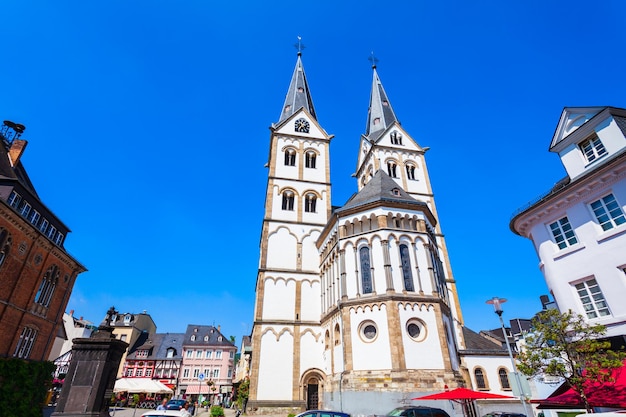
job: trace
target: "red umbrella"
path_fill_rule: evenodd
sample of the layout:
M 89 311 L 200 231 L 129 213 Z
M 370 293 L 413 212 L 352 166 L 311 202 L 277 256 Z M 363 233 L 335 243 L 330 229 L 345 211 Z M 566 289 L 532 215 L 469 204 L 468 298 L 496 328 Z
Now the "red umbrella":
M 507 396 L 485 392 L 480 392 L 461 387 L 451 390 L 415 398 L 412 400 L 450 400 L 457 401 L 482 399 L 514 399 L 514 397 Z

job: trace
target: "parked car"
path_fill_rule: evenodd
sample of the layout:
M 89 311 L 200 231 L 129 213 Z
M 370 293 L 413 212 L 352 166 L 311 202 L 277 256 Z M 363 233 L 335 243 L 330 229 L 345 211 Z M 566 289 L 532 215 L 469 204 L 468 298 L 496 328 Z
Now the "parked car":
M 496 412 L 491 412 L 487 414 L 486 414 L 482 417 L 526 417 L 526 415 L 524 414 L 519 413 L 505 412 L 498 411 Z
M 307 411 L 299 414 L 295 417 L 351 417 L 350 414 L 344 413 L 344 412 L 324 410 L 307 410 Z
M 442 409 L 424 406 L 403 406 L 394 409 L 386 415 L 388 416 L 395 417 L 450 417 L 447 412 Z
M 166 405 L 167 410 L 181 410 L 183 406 L 186 402 L 186 400 L 180 399 L 171 399 Z
M 152 410 L 142 414 L 142 416 L 140 417 L 161 417 L 165 416 L 176 417 L 181 417 L 183 413 L 179 410 Z

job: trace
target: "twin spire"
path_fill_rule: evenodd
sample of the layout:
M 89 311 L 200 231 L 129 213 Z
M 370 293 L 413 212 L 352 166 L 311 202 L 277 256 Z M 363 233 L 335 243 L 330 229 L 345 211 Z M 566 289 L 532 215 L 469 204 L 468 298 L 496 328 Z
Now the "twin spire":
M 373 142 L 381 135 L 384 130 L 397 120 L 386 93 L 379 78 L 376 68 L 376 59 L 372 57 L 373 80 L 370 98 L 368 117 L 365 135 Z M 280 118 L 279 123 L 291 116 L 304 107 L 315 120 L 316 115 L 301 58 L 303 45 L 301 44 L 300 39 L 297 45 L 298 51 L 296 65 L 291 80 Z

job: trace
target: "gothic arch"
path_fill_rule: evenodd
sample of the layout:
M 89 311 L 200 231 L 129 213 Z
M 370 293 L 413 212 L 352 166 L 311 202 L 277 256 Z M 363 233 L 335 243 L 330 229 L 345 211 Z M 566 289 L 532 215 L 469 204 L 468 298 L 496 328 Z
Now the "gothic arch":
M 267 328 L 262 332 L 261 337 L 262 338 L 268 333 L 272 333 L 275 337 L 277 342 L 279 341 L 282 336 L 286 333 L 292 336 L 292 339 L 294 335 L 293 332 L 289 329 L 284 329 L 279 332 L 278 332 L 273 328 Z
M 301 338 L 306 334 L 308 333 L 312 335 L 316 342 L 319 342 L 319 339 L 321 335 L 320 333 L 315 333 L 312 329 L 308 328 L 304 329 L 306 330 L 301 331 L 300 336 Z

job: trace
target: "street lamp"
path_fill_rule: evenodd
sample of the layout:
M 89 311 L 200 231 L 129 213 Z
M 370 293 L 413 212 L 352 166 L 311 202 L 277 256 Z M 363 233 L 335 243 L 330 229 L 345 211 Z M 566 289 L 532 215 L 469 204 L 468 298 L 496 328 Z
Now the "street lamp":
M 513 356 L 511 348 L 509 344 L 508 337 L 506 333 L 504 322 L 502 316 L 503 313 L 502 304 L 508 300 L 504 298 L 493 297 L 493 298 L 486 301 L 487 304 L 493 305 L 495 313 L 497 314 L 499 318 L 509 357 L 511 361 L 513 372 L 519 391 L 520 401 L 524 409 L 525 414 L 529 416 L 526 402 L 524 399 L 524 394 L 520 376 L 517 370 L 516 364 Z

